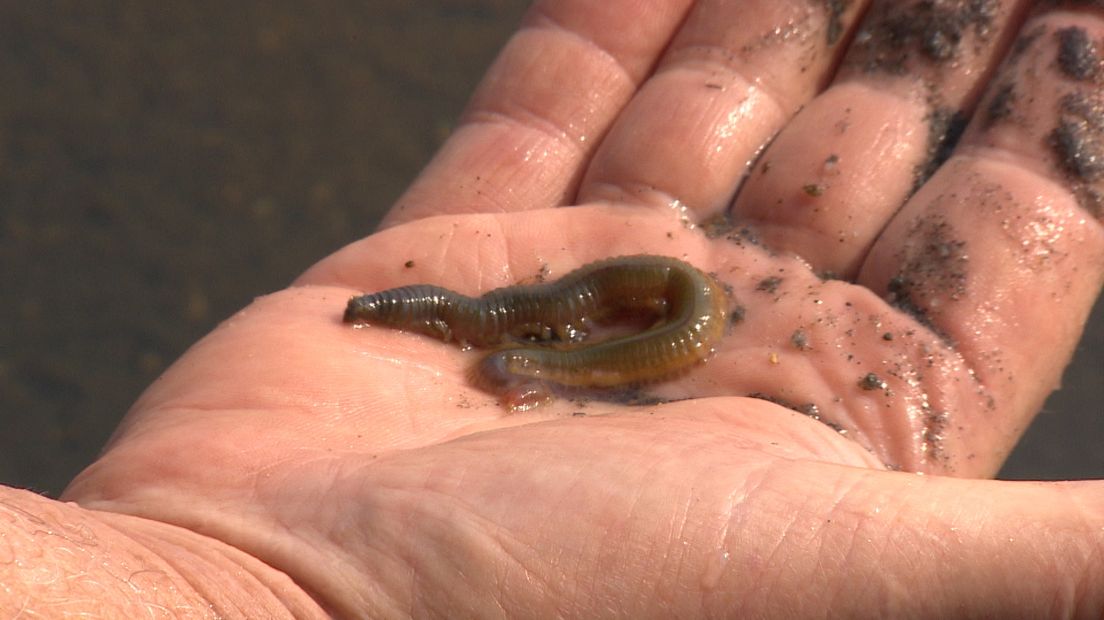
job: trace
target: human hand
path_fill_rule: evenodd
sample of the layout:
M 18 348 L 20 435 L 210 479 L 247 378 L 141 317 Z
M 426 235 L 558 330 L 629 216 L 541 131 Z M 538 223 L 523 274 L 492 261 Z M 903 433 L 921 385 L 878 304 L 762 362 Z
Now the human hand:
M 541 3 L 492 69 L 455 134 L 377 233 L 323 260 L 288 289 L 256 301 L 195 346 L 140 399 L 101 458 L 65 494 L 123 532 L 144 517 L 142 541 L 162 557 L 185 545 L 166 522 L 199 533 L 187 549 L 238 549 L 291 577 L 327 609 L 342 615 L 601 615 L 809 615 L 1096 612 L 1104 606 L 1104 490 L 1096 483 L 1033 484 L 987 482 L 1059 376 L 1104 276 L 1104 235 L 1096 192 L 1100 185 L 1099 60 L 1092 45 L 1104 32 L 1097 16 L 1053 13 L 1022 22 L 1028 3 L 979 3 L 936 15 L 887 3 L 874 9 L 838 73 L 831 77 L 863 1 L 832 17 L 811 3 L 668 2 Z M 513 416 L 466 380 L 475 355 L 423 337 L 375 328 L 352 330 L 339 319 L 350 294 L 427 281 L 472 294 L 546 273 L 550 278 L 602 257 L 638 252 L 681 257 L 728 284 L 743 314 L 706 365 L 650 390 L 673 401 L 645 407 L 563 401 Z M 914 194 L 955 111 L 979 109 L 952 157 Z M 992 73 L 1017 30 L 1022 33 L 1005 69 Z M 699 226 L 729 209 L 736 226 Z

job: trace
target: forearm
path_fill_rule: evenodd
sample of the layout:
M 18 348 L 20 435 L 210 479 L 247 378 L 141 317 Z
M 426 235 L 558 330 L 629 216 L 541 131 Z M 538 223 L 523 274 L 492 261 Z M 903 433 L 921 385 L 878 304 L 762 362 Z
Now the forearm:
M 88 614 L 99 617 L 135 617 L 165 613 L 177 617 L 326 617 L 322 609 L 284 574 L 227 545 L 174 526 L 124 515 L 86 510 L 75 504 L 56 501 L 25 491 L 0 486 L 0 617 L 14 617 L 29 613 L 32 617 Z

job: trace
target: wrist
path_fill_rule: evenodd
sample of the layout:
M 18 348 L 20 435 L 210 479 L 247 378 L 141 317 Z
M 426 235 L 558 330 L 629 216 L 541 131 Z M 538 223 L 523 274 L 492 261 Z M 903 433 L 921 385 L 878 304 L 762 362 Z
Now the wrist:
M 232 617 L 327 617 L 321 607 L 283 573 L 230 546 L 179 527 L 131 516 L 85 509 L 74 503 L 64 503 L 22 490 L 0 487 L 0 584 L 0 616 L 11 617 L 28 611 L 45 616 L 85 614 L 107 617 L 136 617 L 158 608 L 178 613 Z

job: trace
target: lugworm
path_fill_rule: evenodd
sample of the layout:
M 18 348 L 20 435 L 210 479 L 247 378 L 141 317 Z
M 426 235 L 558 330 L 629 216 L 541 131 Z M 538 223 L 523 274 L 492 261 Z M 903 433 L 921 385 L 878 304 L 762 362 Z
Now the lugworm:
M 473 298 L 431 285 L 406 286 L 351 298 L 344 313 L 344 322 L 373 324 L 408 330 L 479 347 L 503 347 L 485 357 L 476 368 L 475 382 L 500 395 L 511 409 L 526 409 L 550 399 L 553 387 L 602 388 L 642 384 L 666 378 L 708 358 L 724 332 L 727 309 L 726 291 L 713 277 L 680 260 L 662 256 L 641 255 L 612 258 L 585 265 L 554 282 L 503 287 Z M 588 343 L 591 323 L 642 314 L 656 319 L 655 325 L 641 331 Z

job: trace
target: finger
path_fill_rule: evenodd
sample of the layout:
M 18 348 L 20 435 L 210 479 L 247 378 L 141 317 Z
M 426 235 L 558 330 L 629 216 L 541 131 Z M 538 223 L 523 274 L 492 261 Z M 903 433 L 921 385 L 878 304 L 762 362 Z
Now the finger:
M 804 257 L 817 270 L 851 280 L 882 228 L 907 197 L 945 157 L 946 148 L 953 143 L 1021 20 L 1028 3 L 1021 0 L 975 3 L 880 0 L 868 12 L 833 84 L 795 117 L 771 144 L 744 185 L 732 209 L 736 220 L 749 221 L 768 247 Z
M 536 3 L 483 79 L 453 134 L 384 220 L 384 227 L 436 214 L 517 211 L 562 205 L 574 195 L 580 171 L 612 121 L 650 69 L 684 15 L 691 0 L 621 0 L 602 2 L 579 0 L 546 0 Z
M 628 105 L 597 152 L 580 189 L 579 202 L 610 200 L 668 209 L 672 206 L 685 206 L 698 219 L 721 211 L 727 206 L 750 161 L 775 132 L 822 86 L 843 48 L 847 30 L 866 2 L 814 3 L 795 0 L 738 2 L 707 0 L 696 5 L 655 71 Z
M 865 261 L 858 280 L 942 336 L 963 358 L 964 378 L 976 392 L 975 405 L 954 411 L 968 445 L 988 447 L 976 456 L 994 466 L 1002 460 L 1058 381 L 1104 279 L 1104 230 L 1099 199 L 1104 188 L 1101 149 L 1103 134 L 1099 43 L 1104 35 L 1104 22 L 1098 17 L 1057 12 L 1030 19 L 956 153 L 894 218 Z M 936 412 L 949 410 L 946 400 L 937 397 L 927 404 Z

